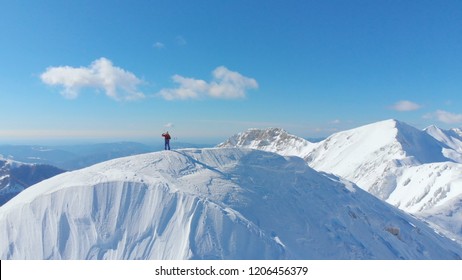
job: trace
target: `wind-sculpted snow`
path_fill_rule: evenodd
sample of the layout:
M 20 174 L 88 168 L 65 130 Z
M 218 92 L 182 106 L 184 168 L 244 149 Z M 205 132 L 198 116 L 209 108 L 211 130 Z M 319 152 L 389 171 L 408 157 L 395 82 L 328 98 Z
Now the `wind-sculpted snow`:
M 334 176 L 313 171 L 301 158 L 284 156 L 256 150 L 229 148 L 166 151 L 112 160 L 81 170 L 62 174 L 31 187 L 0 208 L 0 259 L 460 259 L 462 249 L 455 243 L 437 234 L 426 225 L 363 191 L 352 184 Z

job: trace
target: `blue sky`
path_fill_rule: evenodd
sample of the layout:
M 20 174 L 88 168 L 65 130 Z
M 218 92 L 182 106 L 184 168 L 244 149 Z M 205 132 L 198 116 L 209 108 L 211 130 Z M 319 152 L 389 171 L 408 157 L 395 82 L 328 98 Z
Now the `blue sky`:
M 68 141 L 93 140 L 136 140 L 157 141 L 163 131 L 168 130 L 179 140 L 201 142 L 219 142 L 236 133 L 252 127 L 281 127 L 301 137 L 323 137 L 334 132 L 385 119 L 395 118 L 420 128 L 434 123 L 442 128 L 461 127 L 462 120 L 462 2 L 449 0 L 319 1 L 300 0 L 280 1 L 209 0 L 189 1 L 166 0 L 162 1 L 23 1 L 2 1 L 0 9 L 0 142 L 41 141 L 60 139 Z

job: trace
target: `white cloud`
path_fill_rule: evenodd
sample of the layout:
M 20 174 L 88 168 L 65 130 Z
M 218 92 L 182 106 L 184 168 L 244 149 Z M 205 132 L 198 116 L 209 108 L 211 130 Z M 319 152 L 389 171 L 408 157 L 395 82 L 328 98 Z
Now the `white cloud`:
M 437 110 L 436 112 L 424 115 L 423 117 L 428 119 L 432 119 L 435 118 L 439 121 L 447 124 L 451 124 L 462 123 L 462 114 L 456 114 L 441 110 Z
M 176 88 L 166 89 L 162 89 L 158 94 L 167 100 L 182 99 L 180 100 L 191 99 L 197 99 L 205 97 L 228 99 L 245 98 L 247 89 L 254 89 L 258 88 L 258 84 L 255 79 L 246 77 L 237 72 L 231 71 L 223 66 L 219 66 L 212 73 L 214 79 L 208 83 L 206 81 L 192 78 L 186 78 L 179 75 L 174 75 L 171 80 L 180 85 Z
M 220 66 L 213 71 L 214 81 L 210 82 L 209 95 L 215 98 L 226 98 L 228 99 L 241 98 L 245 97 L 245 89 L 251 89 L 258 88 L 258 84 L 255 79 L 249 78 L 246 77 L 237 72 L 230 71 L 225 66 Z
M 338 119 L 336 119 L 332 121 L 331 120 L 330 124 L 339 124 L 342 122 Z
M 171 78 L 175 83 L 179 84 L 179 87 L 174 89 L 162 89 L 158 94 L 167 100 L 182 99 L 180 100 L 191 99 L 196 99 L 200 97 L 203 93 L 207 91 L 208 86 L 206 82 L 202 80 L 198 80 L 190 78 L 186 78 L 179 75 L 175 75 Z
M 165 48 L 165 44 L 161 42 L 157 42 L 153 44 L 153 47 L 157 49 L 161 49 Z
M 166 128 L 173 128 L 174 126 L 174 124 L 172 123 L 168 123 L 163 126 Z
M 401 111 L 414 111 L 420 109 L 422 106 L 413 102 L 406 100 L 403 100 L 399 101 L 390 107 L 392 110 Z
M 89 67 L 78 67 L 78 68 L 67 66 L 53 67 L 49 67 L 40 77 L 45 84 L 53 86 L 63 86 L 61 94 L 67 98 L 73 99 L 78 97 L 80 90 L 84 88 L 90 88 L 104 91 L 107 96 L 117 100 L 132 100 L 144 98 L 144 94 L 136 89 L 143 82 L 132 73 L 113 65 L 111 61 L 105 58 L 96 59 Z
M 177 45 L 181 46 L 185 46 L 187 43 L 186 39 L 182 36 L 180 35 L 176 37 L 175 40 L 177 44 Z

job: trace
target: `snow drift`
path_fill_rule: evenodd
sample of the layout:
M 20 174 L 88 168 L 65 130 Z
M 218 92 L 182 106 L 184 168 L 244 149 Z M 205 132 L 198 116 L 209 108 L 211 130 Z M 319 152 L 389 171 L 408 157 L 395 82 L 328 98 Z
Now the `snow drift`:
M 285 157 L 272 153 L 249 149 L 219 148 L 167 151 L 116 159 L 84 169 L 59 175 L 29 188 L 0 208 L 0 259 L 461 259 L 462 250 L 457 244 L 436 233 L 425 224 L 381 201 L 350 183 L 333 176 L 315 172 L 299 157 Z

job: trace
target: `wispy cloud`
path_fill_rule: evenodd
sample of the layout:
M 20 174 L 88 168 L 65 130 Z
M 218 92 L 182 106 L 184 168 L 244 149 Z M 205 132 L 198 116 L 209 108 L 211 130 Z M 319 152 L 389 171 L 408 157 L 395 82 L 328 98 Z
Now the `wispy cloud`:
M 166 128 L 173 128 L 174 126 L 174 124 L 172 123 L 167 123 L 163 126 Z
M 180 35 L 176 37 L 175 40 L 177 44 L 177 45 L 181 46 L 185 46 L 187 43 L 186 39 L 182 36 Z
M 462 123 L 462 114 L 458 114 L 452 113 L 442 110 L 438 110 L 434 112 L 424 115 L 423 117 L 427 119 L 435 119 L 435 118 L 439 121 L 448 124 L 453 124 Z
M 102 90 L 109 97 L 116 100 L 132 100 L 144 98 L 144 94 L 138 90 L 138 86 L 142 84 L 142 80 L 138 78 L 132 73 L 118 67 L 114 66 L 110 60 L 105 58 L 101 58 L 92 62 L 90 66 L 86 67 L 73 67 L 69 66 L 49 67 L 40 77 L 43 83 L 53 86 L 59 86 L 63 87 L 61 94 L 65 97 L 71 99 L 76 99 L 82 89 L 87 88 L 98 90 Z
M 390 109 L 398 111 L 414 111 L 420 109 L 422 106 L 416 103 L 406 100 L 401 100 L 394 104 L 395 105 L 390 106 Z
M 328 123 L 333 124 L 340 124 L 341 122 L 341 120 L 337 119 L 331 121 Z
M 159 49 L 163 49 L 165 48 L 165 44 L 161 42 L 155 42 L 153 45 L 154 48 Z
M 246 77 L 237 72 L 231 71 L 223 66 L 219 66 L 212 73 L 213 79 L 210 83 L 203 80 L 191 78 L 187 78 L 179 75 L 173 75 L 172 80 L 179 86 L 176 88 L 171 88 L 163 89 L 157 94 L 167 100 L 174 100 L 197 99 L 207 97 L 225 99 L 230 99 L 245 98 L 247 90 L 259 88 L 256 79 Z

